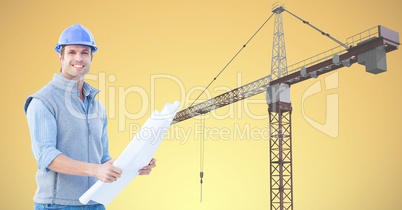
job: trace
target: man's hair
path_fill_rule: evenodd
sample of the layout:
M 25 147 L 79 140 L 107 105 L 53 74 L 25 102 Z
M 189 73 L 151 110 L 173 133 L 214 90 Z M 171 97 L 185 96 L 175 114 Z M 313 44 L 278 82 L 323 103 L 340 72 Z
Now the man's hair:
M 63 58 L 65 51 L 65 45 L 62 45 L 61 49 L 60 50 L 60 54 Z

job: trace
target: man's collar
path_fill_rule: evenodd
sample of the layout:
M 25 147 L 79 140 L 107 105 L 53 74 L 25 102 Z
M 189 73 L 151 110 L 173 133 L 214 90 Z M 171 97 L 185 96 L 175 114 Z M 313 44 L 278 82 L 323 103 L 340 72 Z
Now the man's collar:
M 71 93 L 76 93 L 78 85 L 78 81 L 72 80 L 66 78 L 61 74 L 55 74 L 52 81 L 50 83 L 57 88 L 66 92 Z M 95 97 L 95 96 L 99 91 L 99 90 L 92 87 L 86 82 L 84 80 L 83 87 L 83 94 L 86 96 Z

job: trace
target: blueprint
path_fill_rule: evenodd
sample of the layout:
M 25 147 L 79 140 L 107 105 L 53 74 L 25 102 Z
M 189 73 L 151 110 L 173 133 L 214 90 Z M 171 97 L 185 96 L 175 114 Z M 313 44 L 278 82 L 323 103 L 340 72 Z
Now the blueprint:
M 180 103 L 176 101 L 172 104 L 165 104 L 161 112 L 155 110 L 127 146 L 118 158 L 114 161 L 113 165 L 123 170 L 123 172 L 120 178 L 116 181 L 111 183 L 106 183 L 99 180 L 79 198 L 79 199 L 82 204 L 86 204 L 91 200 L 106 205 L 110 203 L 139 173 L 138 171 L 149 164 L 169 127 L 179 108 Z

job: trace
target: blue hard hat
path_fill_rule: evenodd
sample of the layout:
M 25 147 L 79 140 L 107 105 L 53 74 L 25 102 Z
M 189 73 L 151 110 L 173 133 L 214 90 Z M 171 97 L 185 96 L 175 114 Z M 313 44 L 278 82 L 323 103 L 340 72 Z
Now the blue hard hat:
M 59 54 L 62 47 L 62 46 L 67 45 L 75 45 L 73 44 L 80 45 L 84 45 L 89 46 L 92 48 L 92 52 L 96 52 L 98 48 L 95 44 L 94 38 L 90 31 L 86 28 L 80 24 L 75 24 L 65 29 L 62 33 L 59 38 L 59 40 L 55 48 L 55 49 Z

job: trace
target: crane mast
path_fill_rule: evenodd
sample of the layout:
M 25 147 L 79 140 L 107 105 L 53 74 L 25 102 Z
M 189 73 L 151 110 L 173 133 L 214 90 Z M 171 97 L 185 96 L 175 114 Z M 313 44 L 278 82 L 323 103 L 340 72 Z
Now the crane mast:
M 267 87 L 266 96 L 268 107 L 270 135 L 269 133 L 270 165 L 270 210 L 293 210 L 293 194 L 292 161 L 292 146 L 291 123 L 291 118 L 292 108 L 290 100 L 290 88 L 288 84 L 284 83 L 280 83 Z M 275 13 L 274 33 L 271 66 L 271 72 L 270 77 L 271 81 L 276 80 L 288 74 L 286 52 L 282 13 L 285 9 L 283 5 L 278 3 L 273 5 L 273 13 Z
M 270 210 L 293 210 L 292 131 L 292 125 L 291 121 L 292 107 L 290 100 L 290 86 L 298 83 L 344 67 L 349 67 L 355 63 L 358 63 L 365 66 L 367 73 L 377 74 L 387 71 L 386 58 L 386 53 L 396 50 L 400 44 L 399 39 L 399 33 L 380 25 L 369 29 L 348 38 L 345 43 L 340 42 L 326 33 L 313 26 L 308 22 L 285 10 L 284 6 L 280 4 L 275 4 L 272 11 L 275 15 L 275 23 L 272 53 L 271 73 L 269 75 L 237 88 L 200 103 L 182 110 L 177 113 L 172 122 L 174 124 L 194 117 L 259 94 L 265 92 L 268 107 L 270 134 L 269 144 L 270 154 Z M 324 35 L 338 43 L 339 46 L 289 66 L 287 66 L 286 52 L 282 16 L 281 16 L 284 11 L 299 19 Z

